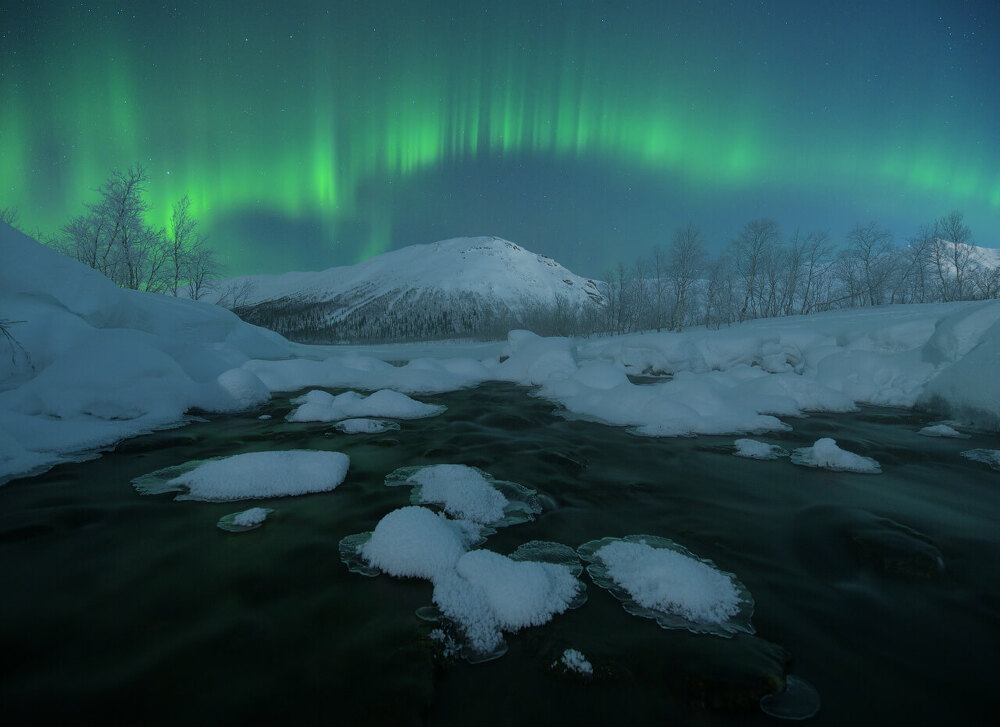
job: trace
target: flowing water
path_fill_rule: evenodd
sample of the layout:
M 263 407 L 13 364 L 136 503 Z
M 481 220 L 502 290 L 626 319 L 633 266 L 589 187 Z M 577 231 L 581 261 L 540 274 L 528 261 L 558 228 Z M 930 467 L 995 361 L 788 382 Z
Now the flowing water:
M 732 456 L 733 437 L 646 439 L 603 425 L 561 419 L 552 405 L 515 386 L 494 384 L 422 400 L 447 404 L 448 412 L 381 435 L 343 435 L 325 425 L 287 424 L 288 398 L 274 398 L 263 421 L 253 415 L 217 418 L 127 441 L 110 454 L 0 487 L 0 647 L 3 653 L 0 700 L 5 724 L 98 718 L 148 724 L 215 724 L 242 721 L 360 724 L 776 724 L 755 705 L 787 673 L 811 682 L 823 698 L 813 724 L 975 724 L 988 711 L 1000 642 L 1000 473 L 958 455 L 963 449 L 1000 447 L 996 434 L 955 441 L 918 436 L 928 417 L 886 408 L 789 420 L 794 430 L 760 439 L 792 449 L 826 436 L 883 464 L 882 475 L 846 474 L 796 467 L 787 460 L 753 461 Z M 756 600 L 755 634 L 729 638 L 660 629 L 654 621 L 632 616 L 585 576 L 590 601 L 544 625 L 506 636 L 510 652 L 496 661 L 474 665 L 445 658 L 414 611 L 432 599 L 429 582 L 350 574 L 337 557 L 340 538 L 372 528 L 383 515 L 408 503 L 409 489 L 384 487 L 384 476 L 400 466 L 436 463 L 469 464 L 539 491 L 546 507 L 536 521 L 502 529 L 483 546 L 505 554 L 532 538 L 577 546 L 598 537 L 649 534 L 670 538 L 742 579 Z M 348 479 L 332 493 L 254 502 L 277 510 L 260 530 L 236 535 L 215 528 L 218 518 L 251 505 L 172 501 L 171 496 L 138 496 L 129 483 L 136 476 L 190 460 L 261 449 L 331 448 L 351 455 Z M 588 681 L 550 668 L 568 646 L 581 650 L 596 667 Z

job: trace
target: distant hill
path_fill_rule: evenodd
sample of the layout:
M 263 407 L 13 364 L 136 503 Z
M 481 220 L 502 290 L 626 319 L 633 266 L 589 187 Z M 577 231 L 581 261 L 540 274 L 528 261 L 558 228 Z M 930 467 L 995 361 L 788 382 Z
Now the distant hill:
M 358 264 L 319 271 L 233 278 L 219 281 L 215 294 L 246 320 L 273 329 L 294 340 L 306 342 L 367 341 L 503 335 L 511 328 L 527 325 L 558 330 L 560 319 L 572 319 L 595 314 L 604 300 L 595 281 L 577 276 L 551 258 L 535 254 L 512 242 L 495 237 L 473 237 L 412 246 L 376 256 Z

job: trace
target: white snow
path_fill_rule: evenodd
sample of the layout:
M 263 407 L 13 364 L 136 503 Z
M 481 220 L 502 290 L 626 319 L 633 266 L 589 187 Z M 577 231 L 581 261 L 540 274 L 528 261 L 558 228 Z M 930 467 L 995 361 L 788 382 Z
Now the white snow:
M 408 476 L 406 483 L 420 485 L 420 501 L 427 503 L 441 505 L 448 514 L 454 517 L 484 524 L 493 523 L 504 518 L 504 508 L 508 503 L 507 498 L 495 488 L 474 468 L 462 465 L 444 464 L 420 468 Z
M 946 424 L 935 424 L 937 425 L 926 426 L 919 430 L 918 434 L 925 436 L 943 438 L 967 438 L 968 436 L 958 431 L 952 427 Z
M 177 468 L 171 468 L 136 479 L 132 482 L 142 494 L 157 494 L 163 492 L 182 491 L 177 500 L 227 501 L 289 496 L 333 490 L 344 481 L 349 465 L 349 457 L 343 453 L 311 450 L 290 450 L 246 453 L 202 462 L 185 472 L 164 480 L 164 475 Z
M 438 415 L 445 410 L 445 406 L 421 403 L 404 394 L 387 389 L 382 389 L 368 396 L 364 396 L 354 391 L 345 392 L 336 396 L 320 390 L 314 390 L 291 400 L 299 407 L 289 414 L 288 420 L 294 422 L 328 422 L 361 417 L 385 417 L 399 419 L 417 419 Z
M 742 457 L 756 459 L 776 459 L 783 456 L 787 456 L 789 453 L 780 447 L 755 440 L 746 438 L 742 438 L 735 441 L 735 454 Z
M 739 612 L 740 606 L 740 594 L 728 575 L 714 569 L 706 563 L 665 548 L 655 548 L 645 543 L 616 540 L 600 548 L 593 555 L 606 566 L 609 577 L 627 592 L 635 602 L 646 608 L 677 614 L 692 622 L 722 623 Z
M 821 438 L 814 443 L 812 447 L 795 449 L 790 457 L 793 463 L 805 466 L 840 471 L 877 474 L 881 472 L 881 467 L 874 459 L 866 457 L 841 449 L 833 438 Z
M 563 651 L 560 661 L 563 666 L 569 671 L 588 676 L 592 676 L 594 672 L 593 666 L 583 653 L 576 649 L 569 648 Z
M 373 419 L 359 418 L 342 420 L 335 425 L 335 428 L 346 434 L 365 434 L 380 433 L 391 430 L 399 429 L 399 425 L 395 422 Z

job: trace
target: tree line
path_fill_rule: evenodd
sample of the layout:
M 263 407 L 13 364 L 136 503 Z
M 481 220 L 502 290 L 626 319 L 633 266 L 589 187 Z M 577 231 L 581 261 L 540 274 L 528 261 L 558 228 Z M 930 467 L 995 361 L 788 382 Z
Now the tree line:
M 804 314 L 824 310 L 905 303 L 945 302 L 1000 297 L 1000 268 L 984 264 L 976 255 L 971 232 L 961 212 L 953 212 L 919 228 L 918 233 L 898 245 L 892 232 L 874 222 L 854 226 L 839 249 L 826 231 L 800 232 L 783 237 L 775 220 L 765 218 L 748 221 L 719 255 L 709 255 L 702 232 L 692 224 L 677 229 L 667 244 L 657 246 L 630 266 L 620 263 L 605 274 L 605 306 L 598 322 L 586 315 L 573 326 L 576 333 L 624 333 L 642 330 L 680 330 L 693 324 L 717 327 L 751 319 Z
M 191 200 L 186 194 L 173 205 L 169 228 L 151 226 L 147 221 L 150 206 L 145 197 L 149 181 L 148 172 L 140 163 L 125 170 L 114 170 L 99 189 L 97 201 L 85 204 L 86 211 L 70 220 L 53 236 L 36 235 L 39 240 L 100 272 L 122 288 L 175 295 L 185 287 L 188 296 L 195 299 L 203 298 L 222 268 L 191 210 Z M 0 210 L 0 220 L 17 227 L 17 209 L 9 207 Z

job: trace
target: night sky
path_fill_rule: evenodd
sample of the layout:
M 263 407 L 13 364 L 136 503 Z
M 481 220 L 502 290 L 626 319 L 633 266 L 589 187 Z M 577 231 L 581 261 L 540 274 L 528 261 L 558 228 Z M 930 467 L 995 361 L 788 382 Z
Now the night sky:
M 775 2 L 346 2 L 8 3 L 0 4 L 0 206 L 17 205 L 24 227 L 53 233 L 90 200 L 110 169 L 142 161 L 150 171 L 154 224 L 167 224 L 171 203 L 186 192 L 231 274 L 320 268 L 354 262 L 393 248 L 462 235 L 495 234 L 556 258 L 580 274 L 597 275 L 618 260 L 630 261 L 689 221 L 701 225 L 714 249 L 722 247 L 750 217 L 773 216 L 784 229 L 828 229 L 838 241 L 853 224 L 875 219 L 902 238 L 951 209 L 963 210 L 979 245 L 1000 245 L 1000 3 L 951 1 Z

